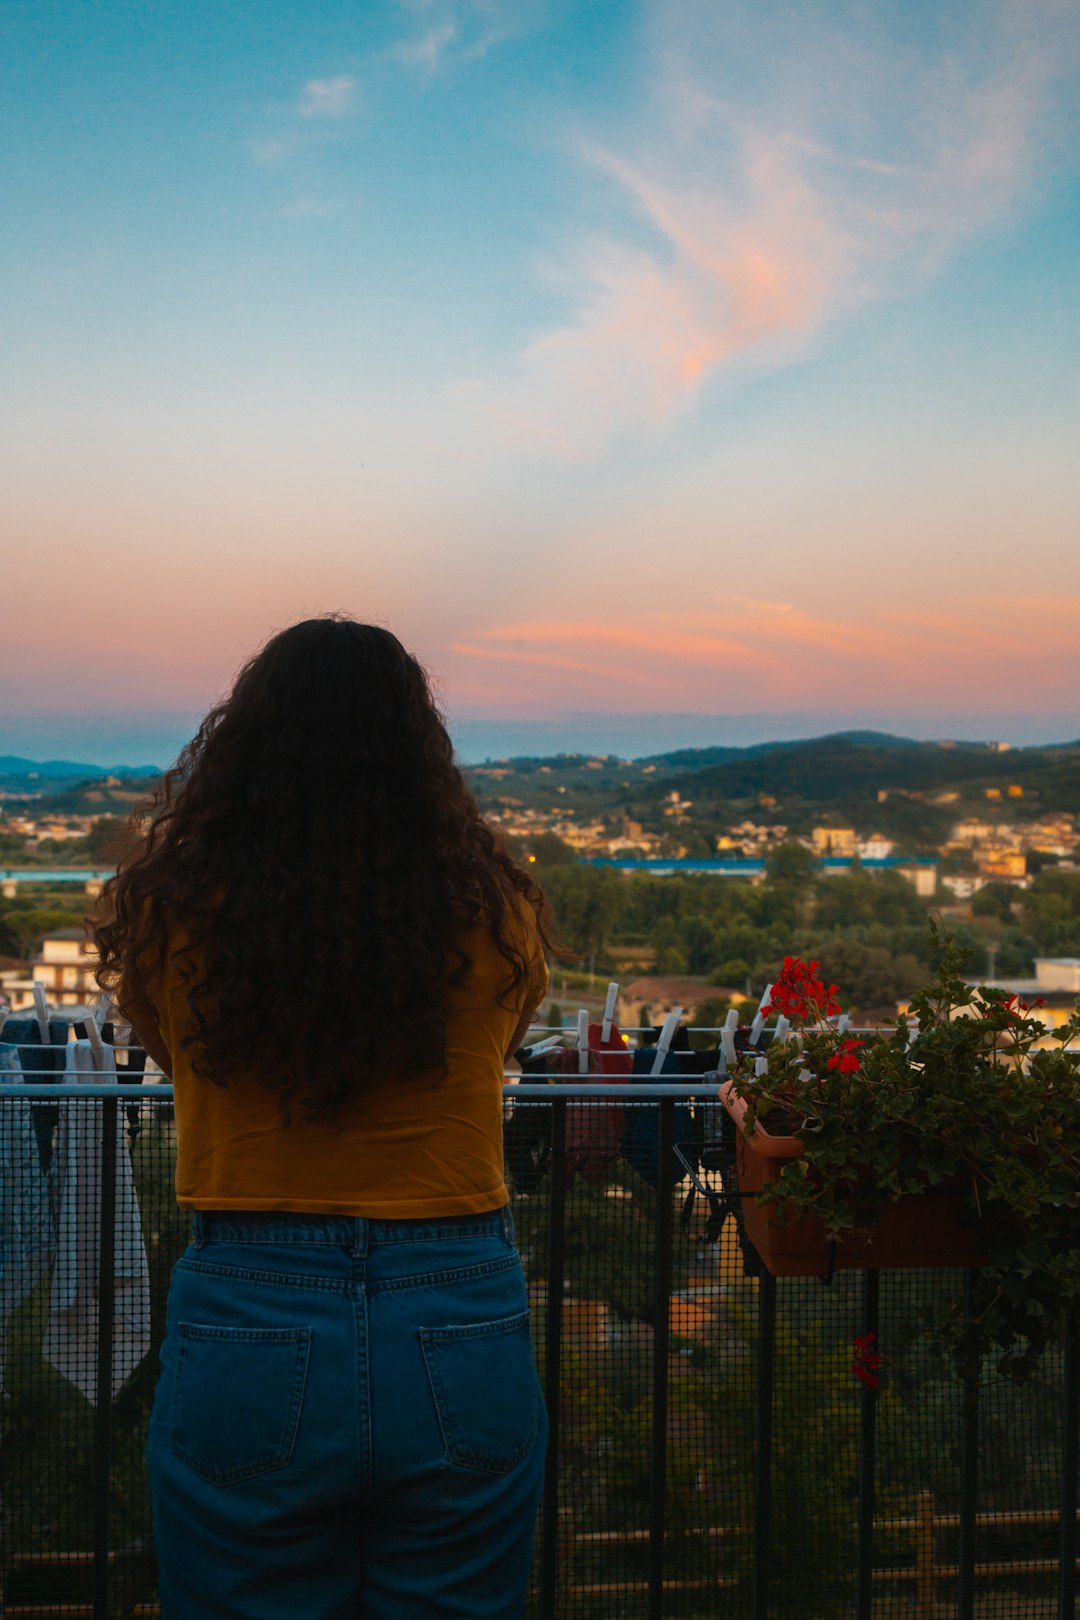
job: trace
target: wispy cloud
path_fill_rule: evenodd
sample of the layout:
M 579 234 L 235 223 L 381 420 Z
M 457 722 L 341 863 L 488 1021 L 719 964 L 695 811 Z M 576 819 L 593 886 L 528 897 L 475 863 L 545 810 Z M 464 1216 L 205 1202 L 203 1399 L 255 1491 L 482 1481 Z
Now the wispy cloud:
M 269 131 L 248 140 L 248 151 L 255 162 L 264 167 L 272 167 L 284 163 L 303 151 L 322 146 L 329 140 L 339 138 L 341 128 L 349 121 L 359 105 L 360 97 L 358 80 L 352 74 L 340 74 L 329 77 L 310 79 L 301 86 L 290 106 L 279 110 Z
M 312 79 L 303 86 L 298 105 L 299 115 L 305 119 L 339 119 L 347 115 L 352 109 L 356 100 L 357 86 L 356 79 L 348 75 L 338 75 L 327 79 Z
M 850 703 L 852 692 L 869 705 L 928 702 L 947 691 L 950 703 L 981 702 L 1039 706 L 1080 678 L 1080 634 L 1056 598 L 975 596 L 960 611 L 898 612 L 885 605 L 873 613 L 825 614 L 784 601 L 731 596 L 709 608 L 681 613 L 655 612 L 638 619 L 535 619 L 488 626 L 452 643 L 448 650 L 464 672 L 480 663 L 498 666 L 500 687 L 516 669 L 529 676 L 532 700 L 543 707 L 572 679 L 575 703 L 622 708 L 735 711 L 793 705 L 804 707 Z
M 444 52 L 458 38 L 458 25 L 454 17 L 447 17 L 419 34 L 401 41 L 393 49 L 394 58 L 408 66 L 418 68 L 431 75 L 437 70 Z
M 545 8 L 544 0 L 399 0 L 400 7 L 419 24 L 417 31 L 411 32 L 393 47 L 392 54 L 396 60 L 428 77 L 434 75 L 446 62 L 454 60 L 469 61 L 482 58 L 498 45 L 529 32 L 541 21 Z
M 692 405 L 711 378 L 738 367 L 782 364 L 803 353 L 827 325 L 937 269 L 982 231 L 1011 215 L 1031 169 L 1049 83 L 1061 64 L 1062 10 L 1053 0 L 976 7 L 918 56 L 863 10 L 843 33 L 815 7 L 796 12 L 770 3 L 716 7 L 712 0 L 671 0 L 653 7 L 655 78 L 641 93 L 643 112 L 628 131 L 578 140 L 577 157 L 599 201 L 622 216 L 622 225 L 568 246 L 562 273 L 574 311 L 563 323 L 535 335 L 517 357 L 516 376 L 508 385 L 466 384 L 459 398 L 511 439 L 583 460 L 619 436 L 654 434 Z

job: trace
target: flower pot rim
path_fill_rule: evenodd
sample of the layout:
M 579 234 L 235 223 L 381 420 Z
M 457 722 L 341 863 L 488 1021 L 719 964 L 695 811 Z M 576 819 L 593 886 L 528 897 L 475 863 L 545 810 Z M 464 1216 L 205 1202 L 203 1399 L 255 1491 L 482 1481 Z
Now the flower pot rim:
M 754 1126 L 749 1138 L 759 1153 L 768 1158 L 791 1160 L 802 1156 L 803 1146 L 801 1138 L 794 1135 L 777 1136 L 767 1131 L 758 1121 Z M 727 1080 L 721 1084 L 719 1093 L 721 1101 L 735 1123 L 738 1130 L 745 1135 L 744 1125 L 748 1106 L 746 1100 L 734 1094 L 732 1080 Z

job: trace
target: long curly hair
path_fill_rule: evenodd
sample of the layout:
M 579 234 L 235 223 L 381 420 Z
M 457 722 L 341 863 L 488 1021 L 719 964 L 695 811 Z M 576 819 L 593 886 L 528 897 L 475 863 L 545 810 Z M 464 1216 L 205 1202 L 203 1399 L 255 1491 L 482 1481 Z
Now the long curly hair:
M 543 944 L 551 949 L 547 904 L 537 884 L 499 846 L 463 778 L 422 668 L 390 631 L 339 615 L 302 621 L 279 633 L 242 669 L 230 697 L 214 708 L 135 818 L 144 833 L 106 888 L 94 931 L 100 958 L 98 982 L 121 997 L 166 968 L 183 979 L 192 1030 L 184 1042 L 194 1074 L 221 1085 L 240 1070 L 279 1092 L 285 1116 L 294 1097 L 309 1117 L 332 1117 L 386 1065 L 402 1077 L 443 1069 L 450 989 L 465 983 L 471 963 L 463 938 L 477 923 L 488 926 L 507 969 L 498 993 L 505 1004 L 529 976 L 522 905 L 534 912 Z

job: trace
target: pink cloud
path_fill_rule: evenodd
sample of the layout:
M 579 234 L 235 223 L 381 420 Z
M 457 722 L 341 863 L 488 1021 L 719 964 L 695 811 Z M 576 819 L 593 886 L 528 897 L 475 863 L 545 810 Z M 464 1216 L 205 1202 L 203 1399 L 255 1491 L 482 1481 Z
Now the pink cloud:
M 573 308 L 568 318 L 525 344 L 509 385 L 463 384 L 457 395 L 503 439 L 574 459 L 589 459 L 618 437 L 654 435 L 689 408 L 713 378 L 738 366 L 783 364 L 800 355 L 827 325 L 917 277 L 931 275 L 966 242 L 1012 210 L 1031 164 L 1060 27 L 1053 4 L 1032 0 L 1019 15 L 1007 4 L 987 7 L 949 48 L 921 60 L 887 36 L 884 20 L 866 16 L 846 34 L 806 11 L 748 27 L 743 8 L 677 1 L 653 8 L 657 70 L 638 129 L 578 144 L 584 175 L 604 183 L 598 199 L 624 207 L 627 224 L 568 247 L 563 274 Z
M 477 661 L 498 664 L 500 684 L 507 669 L 533 672 L 527 691 L 530 705 L 541 708 L 573 682 L 572 701 L 578 706 L 721 712 L 790 707 L 1000 704 L 1011 709 L 1061 704 L 1061 693 L 1080 679 L 1080 631 L 1074 630 L 1069 606 L 1047 597 L 1005 598 L 973 597 L 958 611 L 895 612 L 885 602 L 874 612 L 827 615 L 784 602 L 731 597 L 715 609 L 681 614 L 657 612 L 640 621 L 530 620 L 492 625 L 450 645 L 447 672 L 451 685 L 467 682 L 471 700 L 498 701 L 502 691 L 476 677 Z M 545 677 L 558 674 L 558 694 L 545 688 Z

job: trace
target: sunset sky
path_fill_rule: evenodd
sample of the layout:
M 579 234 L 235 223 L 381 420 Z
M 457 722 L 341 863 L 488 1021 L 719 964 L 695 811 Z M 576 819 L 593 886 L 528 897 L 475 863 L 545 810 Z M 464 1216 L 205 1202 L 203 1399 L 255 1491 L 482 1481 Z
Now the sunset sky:
M 265 0 L 248 7 L 198 0 L 6 0 L 0 11 L 0 353 L 4 630 L 0 643 L 0 752 L 166 763 L 197 716 L 269 632 L 301 616 L 335 609 L 390 624 L 429 667 L 466 750 L 501 752 L 529 734 L 558 745 L 647 752 L 677 740 L 746 741 L 858 723 L 920 735 L 1080 736 L 1078 57 L 1080 10 L 1062 0 L 873 0 L 730 0 Z

